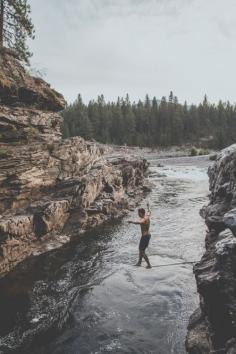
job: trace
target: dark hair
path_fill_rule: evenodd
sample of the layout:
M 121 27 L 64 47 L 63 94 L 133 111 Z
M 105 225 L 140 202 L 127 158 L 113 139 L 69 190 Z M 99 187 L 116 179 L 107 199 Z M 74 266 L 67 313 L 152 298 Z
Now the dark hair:
M 139 210 L 138 208 L 138 213 L 142 215 L 145 215 L 145 209 L 141 208 Z

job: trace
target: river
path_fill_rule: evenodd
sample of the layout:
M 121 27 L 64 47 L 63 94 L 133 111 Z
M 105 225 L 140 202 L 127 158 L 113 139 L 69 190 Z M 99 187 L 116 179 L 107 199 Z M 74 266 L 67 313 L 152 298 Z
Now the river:
M 205 225 L 199 215 L 199 210 L 207 200 L 208 188 L 207 167 L 209 163 L 208 157 L 158 159 L 153 153 L 148 156 L 151 173 L 149 178 L 154 185 L 153 191 L 148 196 L 152 211 L 151 236 L 150 246 L 147 250 L 153 269 L 135 268 L 140 231 L 138 227 L 127 223 L 127 218 L 136 218 L 136 211 L 121 221 L 101 227 L 60 250 L 24 262 L 0 282 L 0 353 L 65 354 L 141 353 L 146 354 L 185 354 L 184 344 L 189 316 L 198 305 L 198 298 L 195 281 L 192 271 L 192 265 L 182 263 L 198 261 L 203 253 Z

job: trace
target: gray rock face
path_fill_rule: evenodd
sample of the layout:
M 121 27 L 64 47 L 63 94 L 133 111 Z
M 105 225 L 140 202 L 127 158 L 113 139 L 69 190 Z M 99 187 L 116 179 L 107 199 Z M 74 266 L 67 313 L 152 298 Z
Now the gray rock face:
M 235 237 L 236 235 L 236 208 L 234 209 L 233 209 L 229 212 L 224 215 L 223 220 L 224 224 L 229 228 L 230 228 L 234 235 Z
M 145 160 L 108 158 L 106 149 L 95 143 L 86 141 L 78 137 L 70 139 L 62 140 L 60 130 L 62 119 L 56 111 L 64 107 L 64 98 L 42 80 L 31 78 L 24 70 L 16 58 L 7 51 L 1 54 L 0 67 L 0 277 L 7 273 L 18 263 L 28 257 L 38 255 L 43 252 L 59 247 L 85 231 L 111 219 L 120 217 L 128 212 L 129 208 L 139 201 L 148 187 L 143 185 L 148 165 Z
M 194 268 L 198 291 L 200 295 L 200 306 L 196 313 L 190 319 L 186 344 L 187 351 L 192 354 L 200 354 L 217 353 L 232 354 L 236 353 L 236 237 L 236 144 L 224 150 L 219 154 L 213 166 L 209 168 L 210 191 L 211 191 L 209 204 L 201 210 L 201 215 L 204 217 L 209 230 L 206 236 L 206 251 L 201 260 Z

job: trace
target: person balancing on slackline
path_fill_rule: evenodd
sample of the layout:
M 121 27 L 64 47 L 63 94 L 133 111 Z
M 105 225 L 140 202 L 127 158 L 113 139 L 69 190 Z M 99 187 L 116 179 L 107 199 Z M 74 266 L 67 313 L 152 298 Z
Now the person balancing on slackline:
M 145 251 L 148 246 L 151 236 L 150 231 L 149 233 L 150 223 L 151 212 L 150 210 L 149 203 L 147 203 L 147 212 L 142 208 L 138 209 L 138 214 L 141 220 L 137 221 L 128 221 L 128 223 L 139 225 L 140 225 L 141 229 L 141 237 L 139 245 L 139 260 L 136 266 L 141 266 L 142 258 L 144 258 L 147 264 L 146 268 L 150 269 L 151 265 Z

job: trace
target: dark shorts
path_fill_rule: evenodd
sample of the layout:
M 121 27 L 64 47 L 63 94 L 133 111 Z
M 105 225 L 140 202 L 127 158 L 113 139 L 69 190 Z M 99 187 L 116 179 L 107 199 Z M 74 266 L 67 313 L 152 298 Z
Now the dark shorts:
M 141 237 L 139 245 L 139 250 L 146 251 L 144 250 L 148 247 L 151 236 L 150 233 L 149 235 L 145 235 Z

